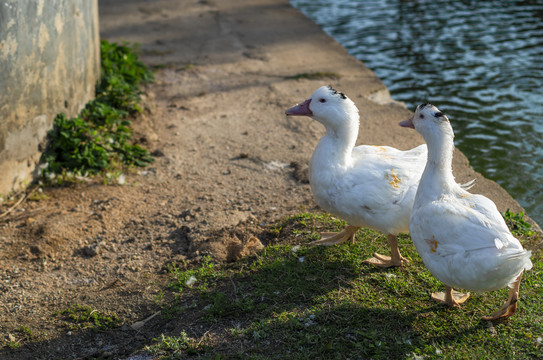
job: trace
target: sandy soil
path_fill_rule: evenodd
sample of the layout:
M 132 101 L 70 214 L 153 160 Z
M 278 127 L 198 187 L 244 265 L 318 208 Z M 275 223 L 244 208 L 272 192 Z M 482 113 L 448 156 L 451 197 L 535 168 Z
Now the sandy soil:
M 265 225 L 298 211 L 316 211 L 307 180 L 307 163 L 323 129 L 308 118 L 286 118 L 283 110 L 303 100 L 321 85 L 329 84 L 344 92 L 360 107 L 361 129 L 358 143 L 391 145 L 405 150 L 423 142 L 415 132 L 396 125 L 411 114 L 404 106 L 391 100 L 385 87 L 375 75 L 284 0 L 164 1 L 112 0 L 100 2 L 101 36 L 111 41 L 123 40 L 140 43 L 143 62 L 156 68 L 156 82 L 145 89 L 146 112 L 134 121 L 139 141 L 155 153 L 156 162 L 147 168 L 127 174 L 125 185 L 105 185 L 95 182 L 67 187 L 45 189 L 41 201 L 25 200 L 0 221 L 0 335 L 1 359 L 114 357 L 126 358 L 152 340 L 166 324 L 157 317 L 136 332 L 130 325 L 148 317 L 160 309 L 154 299 L 167 282 L 167 264 L 194 263 L 208 253 L 221 262 L 233 257 L 231 244 L 239 245 L 254 236 L 267 244 Z M 121 317 L 123 326 L 103 333 L 89 331 L 69 332 L 53 314 L 74 304 L 84 304 L 100 310 L 113 311 Z M 501 210 L 509 208 L 517 212 L 523 209 L 500 187 L 474 172 L 463 155 L 457 151 L 454 165 L 457 181 L 477 179 L 473 192 L 482 193 L 494 199 Z M 292 78 L 298 74 L 328 71 L 337 75 L 313 80 Z M 31 339 L 25 338 L 19 330 L 23 324 L 32 331 Z M 16 351 L 7 346 L 9 342 L 23 345 Z M 1 205 L 0 214 L 12 206 L 12 202 Z

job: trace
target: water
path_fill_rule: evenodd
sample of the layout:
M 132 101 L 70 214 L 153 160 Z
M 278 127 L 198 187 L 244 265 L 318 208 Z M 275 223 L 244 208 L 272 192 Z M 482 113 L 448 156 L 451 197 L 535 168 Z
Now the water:
M 312 19 L 340 43 L 354 56 L 362 61 L 380 77 L 389 89 L 394 99 L 405 102 L 412 111 L 420 103 L 431 102 L 448 115 L 455 130 L 455 143 L 469 159 L 472 166 L 486 177 L 497 181 L 523 206 L 534 220 L 543 226 L 543 0 L 537 1 L 425 1 L 377 0 L 367 1 L 345 0 L 291 0 L 291 3 Z

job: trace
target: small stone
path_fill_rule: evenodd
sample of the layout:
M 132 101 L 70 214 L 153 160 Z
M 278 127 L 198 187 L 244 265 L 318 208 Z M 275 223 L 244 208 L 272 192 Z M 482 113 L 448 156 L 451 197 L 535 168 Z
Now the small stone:
M 93 257 L 99 254 L 101 250 L 97 243 L 85 246 L 82 250 L 83 254 L 90 257 Z
M 35 255 L 38 256 L 43 254 L 43 251 L 39 246 L 33 245 L 30 248 L 30 252 Z
M 195 276 L 191 276 L 185 283 L 185 285 L 189 286 L 190 288 L 197 280 Z
M 160 149 L 158 149 L 154 150 L 151 154 L 152 156 L 157 157 L 163 157 L 165 156 L 164 152 Z

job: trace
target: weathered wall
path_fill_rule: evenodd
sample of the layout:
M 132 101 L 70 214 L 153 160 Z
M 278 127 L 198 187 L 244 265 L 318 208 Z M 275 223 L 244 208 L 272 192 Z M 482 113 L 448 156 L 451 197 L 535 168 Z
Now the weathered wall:
M 52 125 L 54 117 L 62 111 L 73 117 L 94 95 L 94 88 L 100 73 L 99 52 L 98 11 L 97 0 L 41 0 L 33 1 L 5 0 L 0 2 L 0 194 L 6 194 L 13 190 L 18 190 L 32 180 L 32 175 L 37 175 L 37 165 L 40 155 L 39 149 Z

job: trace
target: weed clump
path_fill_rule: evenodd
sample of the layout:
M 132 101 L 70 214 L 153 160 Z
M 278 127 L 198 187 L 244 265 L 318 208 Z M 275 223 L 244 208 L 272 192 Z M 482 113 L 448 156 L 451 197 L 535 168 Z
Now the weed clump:
M 75 304 L 64 310 L 56 312 L 54 315 L 63 319 L 67 327 L 73 330 L 88 328 L 90 328 L 96 331 L 102 331 L 108 328 L 114 328 L 120 325 L 120 319 L 116 314 L 97 310 L 85 305 Z
M 182 356 L 184 351 L 185 352 L 190 355 L 196 355 L 197 351 L 193 344 L 194 340 L 193 340 L 187 335 L 185 331 L 182 331 L 179 337 L 166 336 L 163 334 L 158 338 L 153 339 L 156 343 L 152 345 L 147 346 L 146 349 L 148 352 L 155 355 L 166 356 L 166 358 L 177 358 Z
M 43 176 L 47 179 L 54 179 L 57 175 L 65 173 L 96 175 L 102 171 L 122 166 L 145 166 L 154 160 L 147 150 L 132 142 L 132 133 L 129 116 L 142 111 L 140 106 L 141 96 L 140 85 L 153 81 L 153 73 L 140 61 L 134 47 L 125 44 L 120 45 L 102 40 L 101 45 L 101 81 L 96 87 L 95 99 L 89 102 L 76 118 L 68 118 L 63 112 L 54 119 L 53 129 L 48 132 L 49 144 L 41 158 Z
M 535 232 L 532 228 L 531 224 L 524 220 L 524 211 L 517 214 L 512 212 L 510 209 L 507 209 L 502 215 L 508 226 L 513 235 L 519 237 L 525 236 L 527 237 L 531 236 L 535 234 Z

